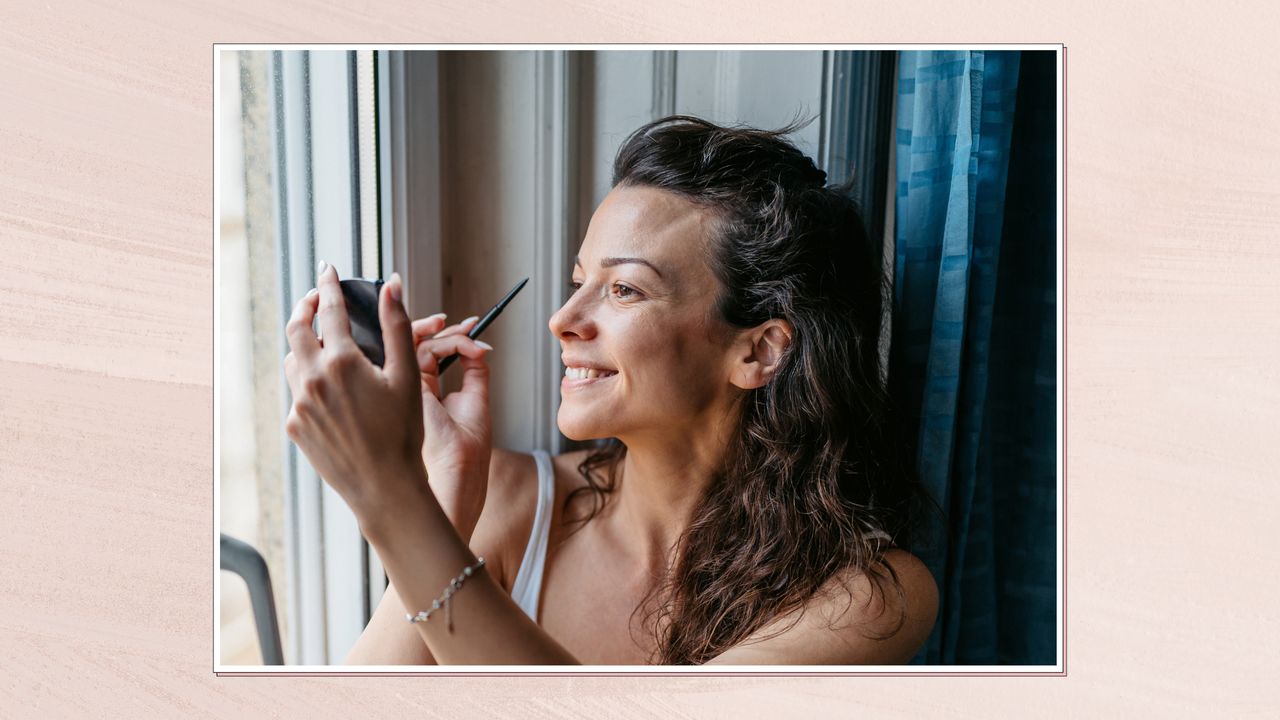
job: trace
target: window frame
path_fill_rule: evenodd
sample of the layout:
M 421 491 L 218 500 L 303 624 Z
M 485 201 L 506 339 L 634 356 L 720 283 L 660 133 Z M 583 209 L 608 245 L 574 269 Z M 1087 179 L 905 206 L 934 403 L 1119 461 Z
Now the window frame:
M 316 261 L 327 258 L 346 276 L 382 276 L 381 267 L 370 273 L 364 267 L 361 218 L 356 51 L 323 50 L 279 51 L 270 52 L 275 190 L 273 203 L 281 287 L 279 325 L 281 333 L 295 303 L 316 283 Z M 287 653 L 296 665 L 324 665 L 340 661 L 362 632 L 369 616 L 369 548 L 361 535 L 356 518 L 337 493 L 326 484 L 294 444 L 285 438 L 285 545 L 290 585 L 289 612 L 292 628 Z M 282 414 L 287 416 L 292 400 L 281 366 Z

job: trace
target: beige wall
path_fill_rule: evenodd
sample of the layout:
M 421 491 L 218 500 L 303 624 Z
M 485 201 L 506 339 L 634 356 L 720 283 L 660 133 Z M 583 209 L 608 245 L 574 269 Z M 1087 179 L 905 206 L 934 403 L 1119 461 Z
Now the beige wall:
M 441 196 L 443 309 L 452 321 L 483 314 L 520 279 L 531 275 L 533 262 L 534 193 L 531 184 L 535 171 L 534 52 L 442 52 L 441 57 Z M 533 365 L 528 361 L 539 334 L 547 332 L 547 318 L 537 312 L 528 286 L 482 337 L 496 349 L 489 357 L 492 371 L 491 400 L 496 446 L 529 451 L 534 445 L 534 423 L 542 420 L 533 406 Z M 461 374 L 453 369 L 445 389 L 455 388 Z

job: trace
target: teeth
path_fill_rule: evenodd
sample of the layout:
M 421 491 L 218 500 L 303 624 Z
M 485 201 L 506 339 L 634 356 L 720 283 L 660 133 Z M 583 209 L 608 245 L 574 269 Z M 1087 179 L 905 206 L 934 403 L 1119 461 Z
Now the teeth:
M 592 379 L 602 377 L 607 377 L 616 373 L 608 371 L 602 371 L 592 368 L 579 368 L 567 367 L 565 370 L 565 377 L 572 379 Z

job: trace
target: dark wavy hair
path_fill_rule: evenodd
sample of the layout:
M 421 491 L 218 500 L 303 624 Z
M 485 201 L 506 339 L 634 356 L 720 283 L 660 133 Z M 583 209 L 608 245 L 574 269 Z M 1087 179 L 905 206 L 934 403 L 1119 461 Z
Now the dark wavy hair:
M 880 559 L 890 545 L 907 546 L 917 486 L 910 473 L 879 367 L 879 343 L 886 283 L 878 244 L 872 243 L 851 192 L 854 180 L 829 188 L 825 174 L 785 137 L 808 124 L 795 122 L 776 131 L 720 126 L 695 117 L 676 115 L 645 124 L 624 140 L 613 165 L 613 186 L 646 186 L 670 192 L 714 213 L 716 219 L 711 264 L 721 286 L 717 311 L 728 327 L 750 328 L 773 318 L 786 319 L 794 333 L 771 382 L 744 395 L 739 426 L 719 474 L 699 502 L 690 525 L 671 550 L 672 569 L 639 606 L 656 642 L 656 662 L 666 664 L 702 663 L 747 638 L 776 617 L 801 608 L 828 580 L 859 570 L 872 580 L 873 592 L 903 591 L 897 577 Z M 590 454 L 578 467 L 588 483 L 565 498 L 566 511 L 584 491 L 592 497 L 589 511 L 573 519 L 584 524 L 601 510 L 615 486 L 626 448 L 613 438 Z

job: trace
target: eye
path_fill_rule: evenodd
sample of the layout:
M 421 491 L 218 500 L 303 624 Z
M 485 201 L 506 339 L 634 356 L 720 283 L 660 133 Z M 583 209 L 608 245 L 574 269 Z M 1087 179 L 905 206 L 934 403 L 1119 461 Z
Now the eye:
M 575 291 L 581 288 L 583 283 L 579 281 L 575 280 L 571 280 L 568 284 L 569 288 L 573 291 Z
M 614 295 L 620 299 L 631 299 L 641 296 L 640 292 L 626 285 L 620 283 L 616 283 L 612 286 Z

